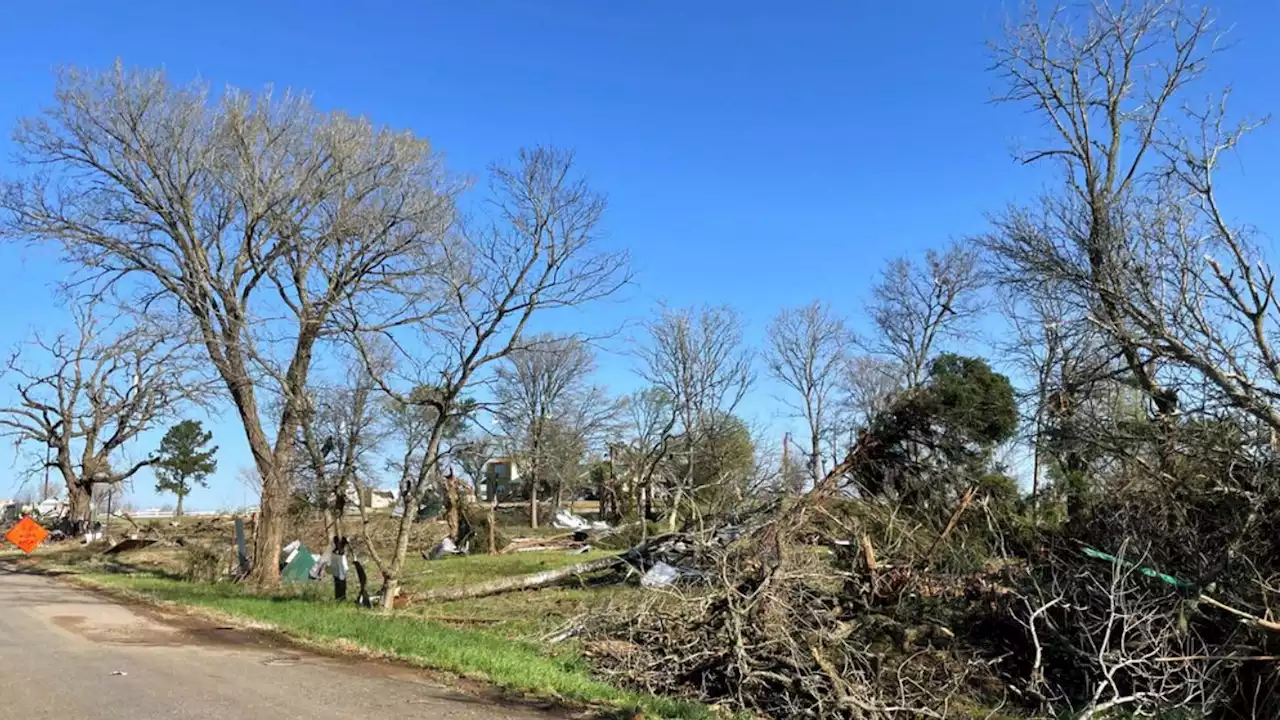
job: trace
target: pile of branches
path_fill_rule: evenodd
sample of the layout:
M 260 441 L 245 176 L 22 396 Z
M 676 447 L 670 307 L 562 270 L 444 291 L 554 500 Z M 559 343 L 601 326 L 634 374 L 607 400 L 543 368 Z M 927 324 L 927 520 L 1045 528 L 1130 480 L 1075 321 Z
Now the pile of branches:
M 1005 590 L 998 570 L 963 578 L 914 571 L 909 565 L 878 561 L 869 541 L 850 543 L 847 537 L 814 538 L 817 516 L 833 517 L 826 507 L 832 500 L 829 486 L 821 486 L 805 498 L 769 506 L 746 524 L 724 524 L 682 535 L 682 567 L 693 582 L 652 596 L 642 607 L 595 617 L 585 631 L 586 649 L 602 672 L 646 691 L 692 695 L 708 702 L 771 717 L 840 717 L 874 720 L 908 713 L 929 718 L 973 717 L 973 697 L 988 696 L 998 705 L 1004 692 L 993 661 L 965 652 L 957 641 L 957 628 L 969 623 L 968 610 L 978 598 L 1000 604 Z M 824 540 L 833 554 L 817 552 L 814 543 Z
M 953 513 L 932 523 L 906 518 L 891 505 L 839 498 L 832 482 L 824 482 L 806 497 L 770 507 L 749 525 L 721 524 L 679 535 L 684 584 L 653 595 L 639 607 L 614 608 L 589 620 L 584 632 L 585 647 L 600 671 L 640 690 L 692 696 L 715 705 L 765 716 L 877 720 L 907 716 L 935 718 L 1014 717 L 1096 719 L 1123 712 L 1145 716 L 1183 710 L 1181 717 L 1279 718 L 1280 626 L 1269 620 L 1256 592 L 1251 602 L 1218 586 L 1175 577 L 1161 570 L 1164 558 L 1130 537 L 1093 530 L 1097 538 L 1118 542 L 1104 553 L 1067 534 L 1005 539 L 998 521 L 984 515 L 983 499 L 967 492 Z M 950 553 L 965 545 L 982 547 L 983 553 Z M 1273 581 L 1259 574 L 1256 586 Z

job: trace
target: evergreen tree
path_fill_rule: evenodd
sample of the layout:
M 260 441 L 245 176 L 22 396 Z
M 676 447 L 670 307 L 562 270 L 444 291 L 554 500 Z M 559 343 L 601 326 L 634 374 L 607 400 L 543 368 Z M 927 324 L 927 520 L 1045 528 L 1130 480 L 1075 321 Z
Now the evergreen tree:
M 204 430 L 200 421 L 184 420 L 169 429 L 160 444 L 159 458 L 154 466 L 157 479 L 156 492 L 169 492 L 176 495 L 175 518 L 182 515 L 184 497 L 197 485 L 207 487 L 207 477 L 216 471 L 217 463 L 215 457 L 218 447 L 206 448 L 212 437 L 212 433 Z

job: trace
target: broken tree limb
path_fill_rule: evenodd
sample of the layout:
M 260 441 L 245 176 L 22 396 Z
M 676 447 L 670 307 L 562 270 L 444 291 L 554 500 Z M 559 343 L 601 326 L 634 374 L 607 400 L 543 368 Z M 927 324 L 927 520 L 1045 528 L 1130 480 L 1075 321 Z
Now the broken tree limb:
M 414 599 L 420 601 L 446 601 L 477 598 L 512 592 L 535 589 L 549 586 L 570 578 L 601 571 L 625 564 L 625 559 L 619 555 L 517 577 L 505 578 L 466 587 L 436 589 L 417 595 Z
M 976 491 L 976 486 L 970 486 L 964 493 L 957 507 L 950 518 L 944 530 L 938 538 L 933 542 L 925 553 L 926 567 L 931 566 L 934 552 L 949 536 L 957 524 L 960 518 L 973 501 Z

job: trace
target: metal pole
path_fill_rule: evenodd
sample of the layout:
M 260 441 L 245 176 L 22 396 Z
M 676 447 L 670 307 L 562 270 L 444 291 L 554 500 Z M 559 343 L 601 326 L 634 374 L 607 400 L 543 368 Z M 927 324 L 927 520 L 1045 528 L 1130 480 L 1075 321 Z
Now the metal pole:
M 109 484 L 108 489 L 107 516 L 104 523 L 103 534 L 103 538 L 109 541 L 110 535 L 110 526 L 114 494 L 114 486 Z
M 44 475 L 42 493 L 39 502 L 42 502 L 49 498 L 49 475 L 51 459 L 51 453 L 52 447 L 48 445 L 46 447 L 46 461 L 44 469 Z

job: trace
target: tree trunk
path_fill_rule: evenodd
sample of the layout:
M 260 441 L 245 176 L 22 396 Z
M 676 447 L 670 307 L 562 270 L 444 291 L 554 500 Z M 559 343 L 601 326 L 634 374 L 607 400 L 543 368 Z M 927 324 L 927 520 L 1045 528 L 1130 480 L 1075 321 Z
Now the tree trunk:
M 68 518 L 77 525 L 77 530 L 81 525 L 86 527 L 91 515 L 91 502 L 92 498 L 91 485 L 87 486 L 79 481 L 68 483 Z
M 382 568 L 383 580 L 381 607 L 388 610 L 393 608 L 394 599 L 399 590 L 399 576 L 406 560 L 412 525 L 417 514 L 424 481 L 413 482 L 403 493 L 403 513 L 398 524 L 395 549 L 390 561 Z M 427 445 L 424 462 L 434 463 L 437 458 L 441 437 L 443 433 L 444 421 L 438 419 Z
M 269 587 L 279 584 L 279 565 L 280 551 L 284 541 L 284 525 L 287 514 L 288 492 L 288 482 L 282 471 L 272 468 L 268 474 L 262 474 L 262 492 L 258 517 L 258 531 L 255 537 L 253 579 L 260 586 Z
M 552 519 L 558 513 L 562 505 L 563 500 L 562 499 L 564 488 L 563 482 L 557 482 L 552 494 L 552 501 L 550 510 Z M 572 506 L 570 510 L 572 513 Z
M 416 599 L 427 601 L 448 601 L 477 598 L 517 591 L 534 589 L 547 586 L 572 577 L 607 569 L 620 565 L 626 561 L 620 556 L 611 556 L 569 566 L 540 572 L 529 575 L 505 578 L 466 587 L 445 588 L 429 591 Z
M 446 520 L 450 536 L 456 543 L 461 541 L 459 535 L 461 527 L 460 516 L 460 507 L 461 503 L 458 482 L 451 474 L 442 478 L 443 491 L 446 515 Z
M 222 372 L 241 418 L 262 482 L 258 532 L 255 537 L 254 564 L 251 575 L 254 582 L 261 587 L 278 586 L 280 579 L 279 557 L 284 535 L 291 489 L 289 471 L 293 446 L 300 421 L 300 403 L 306 387 L 314 345 L 319 335 L 321 318 L 311 318 L 300 325 L 293 356 L 284 377 L 285 402 L 282 410 L 273 448 L 263 431 L 252 383 L 242 355 L 227 353 L 232 364 Z
M 535 476 L 530 482 L 530 515 L 532 528 L 538 528 L 538 482 Z
M 678 508 L 680 503 L 683 498 L 683 487 L 681 486 L 676 488 L 675 493 L 673 494 L 668 521 L 668 532 L 674 532 L 678 523 Z
M 820 431 L 815 427 L 811 434 L 811 440 L 810 473 L 812 481 L 815 485 L 824 477 L 821 446 L 821 438 Z M 803 493 L 803 487 L 796 488 L 796 495 Z
M 498 552 L 496 541 L 496 513 L 497 501 L 495 497 L 488 505 L 487 522 L 487 551 L 489 555 L 496 555 Z
M 174 515 L 175 518 L 180 518 L 183 514 L 183 503 L 185 495 L 183 494 L 176 494 L 176 503 Z
M 383 569 L 383 585 L 381 591 L 381 608 L 386 609 L 392 609 L 394 600 L 399 591 L 399 574 L 406 558 L 413 518 L 417 513 L 419 504 L 416 492 L 404 493 L 403 512 L 398 525 L 395 548 L 390 561 Z

